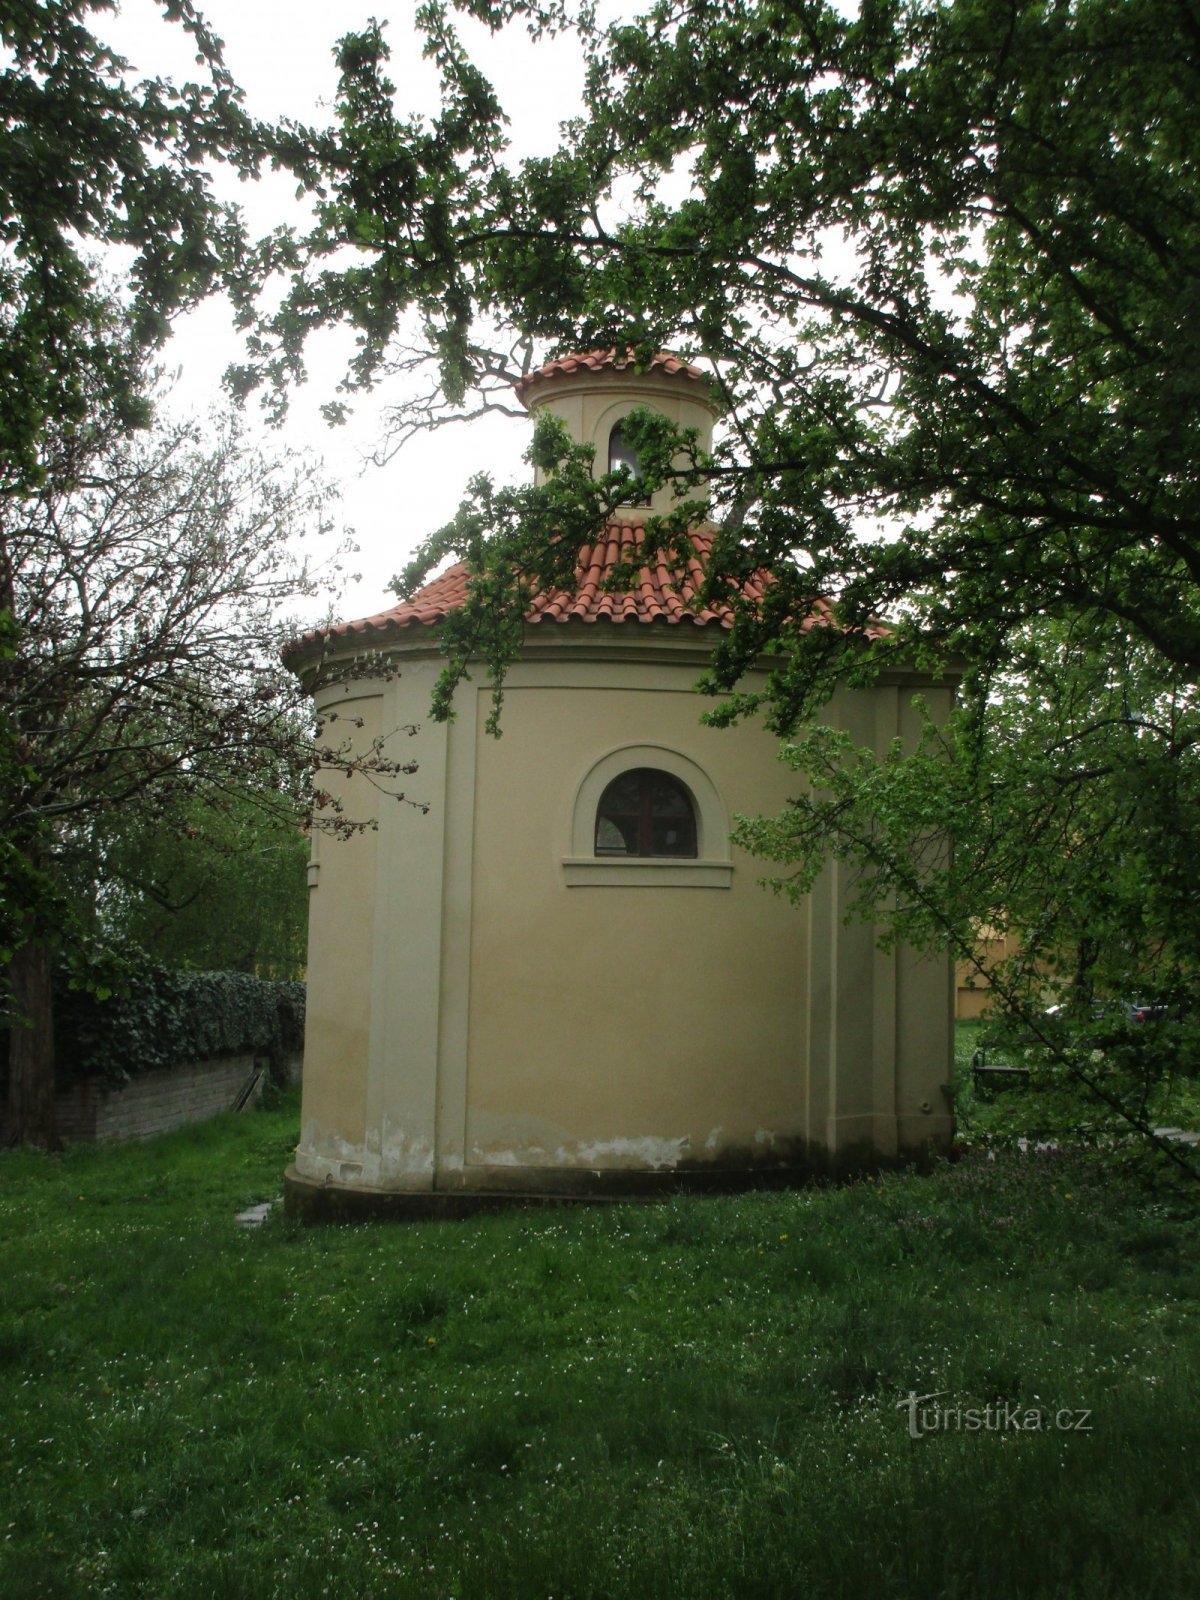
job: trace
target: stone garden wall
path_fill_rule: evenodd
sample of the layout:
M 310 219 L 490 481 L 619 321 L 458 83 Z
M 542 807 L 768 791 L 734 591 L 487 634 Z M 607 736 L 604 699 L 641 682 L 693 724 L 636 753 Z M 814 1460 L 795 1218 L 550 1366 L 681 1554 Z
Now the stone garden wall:
M 124 1083 L 113 1083 L 101 1078 L 82 1079 L 55 1097 L 58 1135 L 65 1141 L 116 1141 L 147 1138 L 185 1124 L 199 1122 L 235 1107 L 259 1071 L 253 1053 L 212 1059 L 144 1073 Z M 262 1068 L 245 1104 L 256 1104 L 269 1077 L 264 1063 L 257 1058 Z M 291 1076 L 299 1076 L 300 1057 L 289 1062 Z

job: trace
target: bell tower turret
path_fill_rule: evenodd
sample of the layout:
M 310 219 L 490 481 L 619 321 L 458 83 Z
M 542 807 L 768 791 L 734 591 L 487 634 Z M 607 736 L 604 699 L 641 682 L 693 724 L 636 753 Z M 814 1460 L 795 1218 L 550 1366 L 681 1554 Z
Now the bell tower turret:
M 598 476 L 623 464 L 636 473 L 636 455 L 622 428 L 625 417 L 640 406 L 658 411 L 678 427 L 696 429 L 701 449 L 711 450 L 713 426 L 718 410 L 709 381 L 700 370 L 665 352 L 654 357 L 646 370 L 637 371 L 629 357 L 618 357 L 614 351 L 596 351 L 555 360 L 526 376 L 517 386 L 518 399 L 532 412 L 544 407 L 560 417 L 575 440 L 593 445 L 595 452 L 594 470 Z M 670 512 L 675 501 L 669 486 L 650 497 L 639 500 L 635 485 L 628 506 L 629 520 L 637 522 L 645 514 Z

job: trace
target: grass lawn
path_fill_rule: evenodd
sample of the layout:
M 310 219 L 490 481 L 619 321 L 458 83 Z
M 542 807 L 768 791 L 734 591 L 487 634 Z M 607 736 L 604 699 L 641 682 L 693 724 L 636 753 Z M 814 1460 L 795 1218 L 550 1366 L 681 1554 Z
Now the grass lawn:
M 1200 1440 L 1200 1222 L 1190 1193 L 1067 1156 L 969 1158 L 928 1177 L 904 1176 L 840 1189 L 497 1215 L 464 1222 L 300 1230 L 277 1212 L 256 1232 L 234 1226 L 234 1210 L 277 1193 L 299 1122 L 294 1103 L 137 1145 L 0 1156 L 0 1393 L 0 1596 L 286 1597 L 751 1600 L 755 1597 L 1194 1597 Z M 939 1393 L 918 1413 L 915 1439 L 904 1397 Z

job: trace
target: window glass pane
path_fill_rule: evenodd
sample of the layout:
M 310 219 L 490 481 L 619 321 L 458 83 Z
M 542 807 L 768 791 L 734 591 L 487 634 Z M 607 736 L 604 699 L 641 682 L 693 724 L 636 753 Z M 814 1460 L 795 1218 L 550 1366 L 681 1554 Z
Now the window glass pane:
M 655 856 L 675 856 L 694 857 L 696 853 L 694 822 L 689 815 L 685 818 L 653 818 L 651 825 L 651 854 Z
M 642 785 L 642 774 L 648 769 L 633 769 L 622 774 L 606 787 L 599 807 L 604 813 L 621 812 L 636 816 L 640 809 Z
M 678 781 L 663 772 L 645 769 L 650 785 L 652 811 L 655 816 L 691 816 L 692 810 L 690 799 Z
M 597 809 L 595 847 L 596 855 L 626 855 L 646 857 L 697 856 L 697 832 L 693 803 L 683 783 L 658 769 L 637 768 L 620 775 L 607 785 Z
M 636 853 L 636 819 L 630 819 L 625 825 L 610 816 L 598 816 L 596 828 L 595 851 L 597 855 L 624 855 Z
M 609 472 L 615 472 L 625 467 L 636 480 L 640 475 L 640 466 L 636 452 L 631 444 L 626 440 L 622 426 L 619 422 L 611 431 L 609 443 Z

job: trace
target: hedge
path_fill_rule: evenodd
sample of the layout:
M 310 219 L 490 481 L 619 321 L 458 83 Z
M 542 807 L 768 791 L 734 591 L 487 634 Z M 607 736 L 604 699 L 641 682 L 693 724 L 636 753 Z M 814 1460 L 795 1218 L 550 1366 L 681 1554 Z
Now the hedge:
M 112 1081 L 124 1081 L 143 1072 L 177 1066 L 207 1058 L 249 1053 L 268 1056 L 272 1075 L 281 1078 L 287 1057 L 303 1049 L 305 986 L 302 982 L 267 981 L 244 973 L 172 970 L 153 963 L 138 964 L 120 993 L 101 1000 L 86 991 L 63 988 L 55 996 L 57 1075 L 61 1086 L 83 1077 L 101 1076 Z

